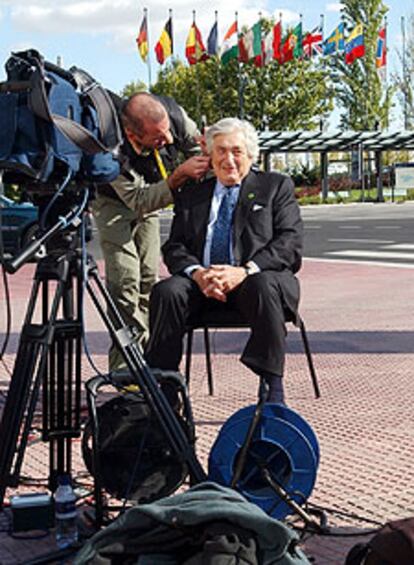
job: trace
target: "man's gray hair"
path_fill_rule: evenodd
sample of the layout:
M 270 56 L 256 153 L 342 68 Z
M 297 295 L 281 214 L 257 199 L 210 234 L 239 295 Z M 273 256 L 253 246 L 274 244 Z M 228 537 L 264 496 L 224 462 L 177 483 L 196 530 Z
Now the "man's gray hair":
M 207 128 L 205 135 L 205 139 L 208 152 L 211 153 L 214 137 L 218 135 L 228 134 L 239 131 L 243 134 L 248 155 L 256 162 L 259 156 L 259 149 L 258 136 L 256 131 L 252 124 L 244 120 L 241 120 L 237 118 L 224 118 Z

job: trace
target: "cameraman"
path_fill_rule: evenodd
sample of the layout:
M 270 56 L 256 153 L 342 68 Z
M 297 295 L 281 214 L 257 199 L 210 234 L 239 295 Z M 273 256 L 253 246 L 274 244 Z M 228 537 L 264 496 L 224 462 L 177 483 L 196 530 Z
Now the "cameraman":
M 209 167 L 209 158 L 198 154 L 199 148 L 197 141 L 200 135 L 196 125 L 173 99 L 139 92 L 123 103 L 118 99 L 113 100 L 119 109 L 124 138 L 120 153 L 121 173 L 117 179 L 110 184 L 99 185 L 93 208 L 104 258 L 106 282 L 109 291 L 127 325 L 135 327 L 138 341 L 144 345 L 148 337 L 148 307 L 151 288 L 157 279 L 160 254 L 160 242 L 158 210 L 173 202 L 173 192 L 190 179 L 197 180 L 205 175 Z M 109 356 L 109 368 L 114 371 L 124 365 L 121 355 L 112 345 Z

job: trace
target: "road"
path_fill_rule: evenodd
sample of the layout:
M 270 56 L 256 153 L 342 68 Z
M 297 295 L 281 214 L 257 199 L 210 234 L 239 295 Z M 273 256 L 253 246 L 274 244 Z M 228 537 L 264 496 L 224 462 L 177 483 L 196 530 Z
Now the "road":
M 403 267 L 414 267 L 414 202 L 406 202 L 401 204 L 389 203 L 378 204 L 370 203 L 339 205 L 323 205 L 302 207 L 301 211 L 305 228 L 305 238 L 304 257 L 332 260 L 374 262 L 399 265 Z M 168 236 L 172 215 L 172 211 L 162 211 L 161 216 L 161 238 L 164 242 Z M 102 255 L 99 246 L 96 233 L 91 249 L 96 259 L 100 259 Z
M 391 203 L 379 204 L 368 203 L 347 205 L 304 207 L 302 211 L 305 227 L 305 245 L 304 256 L 327 260 L 331 259 L 349 261 L 379 262 L 380 263 L 414 267 L 414 235 L 413 231 L 414 217 L 414 202 L 407 202 L 400 204 Z

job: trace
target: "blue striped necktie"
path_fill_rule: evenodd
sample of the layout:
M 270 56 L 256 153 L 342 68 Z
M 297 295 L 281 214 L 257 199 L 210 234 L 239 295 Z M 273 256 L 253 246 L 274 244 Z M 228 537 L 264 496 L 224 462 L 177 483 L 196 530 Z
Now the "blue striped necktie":
M 233 202 L 232 186 L 226 189 L 219 208 L 216 222 L 214 226 L 210 254 L 210 264 L 230 264 L 230 250 L 231 234 L 233 210 L 234 207 Z

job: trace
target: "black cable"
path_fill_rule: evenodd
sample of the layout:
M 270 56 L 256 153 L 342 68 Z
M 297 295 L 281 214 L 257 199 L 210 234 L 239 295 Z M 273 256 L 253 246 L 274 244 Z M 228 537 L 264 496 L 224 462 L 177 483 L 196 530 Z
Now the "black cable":
M 351 512 L 346 512 L 339 509 L 321 506 L 314 503 L 307 502 L 307 505 L 321 511 L 331 514 L 335 514 L 339 516 L 345 517 L 364 522 L 370 523 L 379 527 L 383 527 L 385 524 L 376 520 L 367 517 L 361 516 L 355 513 Z
M 128 498 L 132 489 L 134 480 L 136 475 L 143 451 L 145 442 L 147 438 L 149 431 L 149 419 L 144 430 L 143 436 L 138 447 L 138 450 L 131 473 L 130 474 L 129 480 L 126 491 L 124 497 L 123 508 L 122 513 L 124 512 L 127 505 Z
M 0 352 L 0 360 L 5 369 L 7 373 L 11 376 L 11 372 L 7 366 L 3 358 L 8 346 L 9 341 L 11 333 L 12 318 L 10 294 L 8 282 L 7 275 L 4 265 L 4 248 L 3 235 L 0 229 L 0 257 L 2 275 L 3 285 L 5 291 L 6 313 L 6 328 L 4 340 Z M 0 390 L 0 397 L 6 399 L 7 395 L 4 391 Z M 0 215 L 0 227 L 1 229 L 1 213 Z
M 3 286 L 5 291 L 6 313 L 6 329 L 4 341 L 1 348 L 0 353 L 0 360 L 2 360 L 7 348 L 10 337 L 11 331 L 11 323 L 12 319 L 11 314 L 11 306 L 10 295 L 8 281 L 6 271 L 4 267 L 4 262 L 2 259 L 2 266 L 1 268 L 2 272 Z M 1 252 L 3 257 L 3 252 Z
M 20 533 L 7 532 L 10 537 L 17 540 L 26 540 L 24 541 L 37 540 L 42 539 L 49 536 L 50 534 L 50 530 L 48 529 L 46 530 L 38 530 L 43 532 L 40 534 L 29 535 L 25 534 L 20 535 Z
M 2 218 L 0 213 L 0 258 L 3 284 L 5 292 L 6 308 L 6 329 L 4 341 L 1 348 L 0 353 L 0 360 L 2 360 L 7 348 L 8 343 L 10 338 L 11 330 L 11 325 L 12 321 L 11 316 L 10 295 L 8 281 L 6 271 L 4 267 L 5 258 L 4 255 L 4 248 L 3 233 L 1 229 L 2 222 Z M 0 393 L 5 398 L 5 393 L 1 392 Z
M 71 179 L 72 175 L 72 172 L 69 166 L 68 167 L 67 174 L 65 178 L 62 183 L 54 194 L 52 198 L 48 203 L 42 214 L 42 215 L 39 221 L 40 230 L 45 231 L 46 229 L 46 221 L 48 216 L 51 209 L 66 187 Z
M 366 517 L 332 508 L 325 507 L 307 502 L 306 507 L 307 513 L 319 515 L 321 522 L 320 529 L 307 525 L 300 526 L 290 523 L 290 527 L 295 530 L 302 533 L 301 538 L 306 534 L 323 536 L 324 537 L 341 537 L 345 538 L 360 537 L 364 537 L 376 534 L 383 526 L 384 524 Z M 365 522 L 377 525 L 378 527 L 367 530 L 355 532 L 342 532 L 327 525 L 326 513 L 340 516 L 363 522 Z

